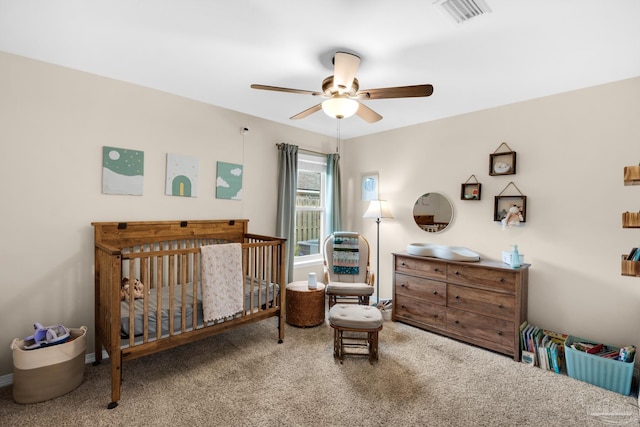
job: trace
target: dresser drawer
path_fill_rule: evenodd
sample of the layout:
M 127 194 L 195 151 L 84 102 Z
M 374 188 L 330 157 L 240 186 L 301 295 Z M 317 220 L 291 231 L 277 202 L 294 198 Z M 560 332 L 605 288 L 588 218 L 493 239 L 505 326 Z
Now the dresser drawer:
M 446 305 L 446 283 L 420 277 L 411 276 L 403 274 L 397 273 L 395 275 L 395 291 L 396 295 L 412 297 L 427 302 L 440 305 Z
M 446 325 L 446 307 L 441 305 L 431 304 L 412 298 L 407 297 L 402 295 L 396 294 L 396 299 L 394 302 L 394 311 L 397 320 L 407 319 L 419 322 L 444 329 Z
M 508 348 L 513 347 L 514 339 L 514 323 L 507 321 L 453 308 L 447 309 L 447 330 L 463 336 L 479 340 L 489 341 Z
M 506 320 L 513 320 L 515 315 L 515 296 L 508 294 L 449 284 L 447 291 L 447 306 Z
M 471 284 L 479 286 L 508 292 L 515 293 L 516 273 L 509 270 L 496 270 L 456 264 L 457 265 L 450 265 L 447 274 L 447 281 L 464 284 Z
M 405 257 L 395 257 L 395 271 L 404 273 L 417 275 L 432 278 L 445 280 L 447 276 L 447 264 L 445 263 L 435 261 L 431 261 L 427 259 L 416 259 Z

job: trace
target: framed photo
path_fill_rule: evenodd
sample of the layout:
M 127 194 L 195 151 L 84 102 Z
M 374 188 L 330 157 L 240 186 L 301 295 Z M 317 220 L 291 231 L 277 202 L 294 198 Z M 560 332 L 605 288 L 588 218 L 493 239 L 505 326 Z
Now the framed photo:
M 362 190 L 362 200 L 364 201 L 379 200 L 378 183 L 378 173 L 373 173 L 371 174 L 363 175 L 361 188 Z

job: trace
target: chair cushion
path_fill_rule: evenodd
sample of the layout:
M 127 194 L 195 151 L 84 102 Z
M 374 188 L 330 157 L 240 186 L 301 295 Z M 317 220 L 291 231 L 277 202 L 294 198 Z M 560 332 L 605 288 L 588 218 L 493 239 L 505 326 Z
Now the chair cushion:
M 352 304 L 336 304 L 330 309 L 328 317 L 331 325 L 333 326 L 357 329 L 374 330 L 379 328 L 383 323 L 382 315 L 379 309 L 373 306 L 358 305 Z
M 371 296 L 374 292 L 374 287 L 364 283 L 336 282 L 331 282 L 326 285 L 326 293 L 330 295 L 360 296 Z

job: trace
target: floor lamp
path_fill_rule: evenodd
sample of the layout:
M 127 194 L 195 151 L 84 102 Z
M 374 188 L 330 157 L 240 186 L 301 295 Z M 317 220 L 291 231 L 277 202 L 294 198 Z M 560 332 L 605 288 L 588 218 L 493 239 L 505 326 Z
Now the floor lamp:
M 380 244 L 379 245 L 380 240 L 379 236 L 380 224 L 382 218 L 393 218 L 386 200 L 372 200 L 368 208 L 362 218 L 375 218 L 377 225 L 377 239 L 376 244 L 377 248 L 376 263 L 376 303 L 380 302 L 379 286 L 380 278 L 379 270 Z

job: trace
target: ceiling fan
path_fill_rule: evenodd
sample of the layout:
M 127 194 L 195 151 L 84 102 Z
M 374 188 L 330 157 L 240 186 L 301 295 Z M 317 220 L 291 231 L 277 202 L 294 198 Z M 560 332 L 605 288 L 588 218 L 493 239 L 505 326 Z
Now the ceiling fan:
M 340 119 L 349 117 L 355 114 L 370 123 L 378 122 L 383 117 L 359 101 L 364 100 L 417 97 L 427 97 L 433 93 L 433 86 L 428 84 L 360 90 L 358 81 L 355 75 L 361 60 L 357 55 L 345 52 L 337 52 L 333 58 L 334 68 L 334 74 L 324 79 L 322 83 L 322 91 L 320 92 L 287 88 L 257 84 L 252 84 L 250 88 L 315 96 L 326 98 L 324 101 L 293 116 L 289 119 L 302 119 L 322 109 L 330 116 Z

